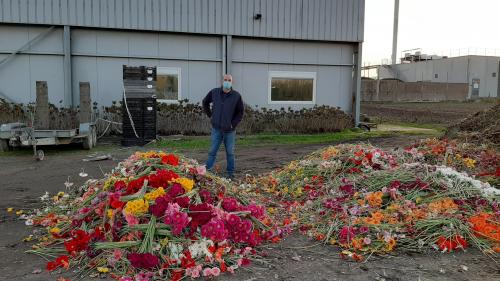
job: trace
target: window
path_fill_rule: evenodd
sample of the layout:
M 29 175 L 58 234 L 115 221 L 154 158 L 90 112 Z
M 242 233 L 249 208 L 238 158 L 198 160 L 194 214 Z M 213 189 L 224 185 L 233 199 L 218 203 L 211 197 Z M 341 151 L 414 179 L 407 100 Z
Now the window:
M 176 102 L 181 99 L 181 72 L 180 68 L 166 67 L 157 67 L 157 79 L 156 83 L 157 99 L 161 102 Z
M 494 79 L 497 75 L 497 73 L 495 72 L 494 73 L 493 71 L 492 76 Z
M 437 79 L 439 77 L 438 74 L 436 74 L 433 76 Z
M 269 74 L 269 103 L 274 104 L 315 104 L 316 78 L 316 72 L 270 71 Z

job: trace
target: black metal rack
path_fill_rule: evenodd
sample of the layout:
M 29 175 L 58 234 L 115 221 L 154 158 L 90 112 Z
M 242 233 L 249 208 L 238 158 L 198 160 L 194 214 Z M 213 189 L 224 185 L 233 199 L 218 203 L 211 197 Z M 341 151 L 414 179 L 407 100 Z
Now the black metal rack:
M 156 114 L 157 110 L 156 99 L 156 67 L 148 67 L 142 66 L 136 67 L 123 65 L 123 72 L 124 94 L 123 98 L 122 121 L 123 138 L 121 142 L 123 146 L 142 146 L 156 139 Z

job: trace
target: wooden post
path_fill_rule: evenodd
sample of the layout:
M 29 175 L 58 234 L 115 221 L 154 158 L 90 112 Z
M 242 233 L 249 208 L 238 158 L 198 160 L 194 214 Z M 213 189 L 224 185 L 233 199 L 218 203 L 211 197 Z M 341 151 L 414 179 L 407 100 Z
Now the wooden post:
M 86 123 L 90 123 L 91 121 L 91 107 L 90 84 L 89 82 L 80 82 L 79 85 L 80 96 L 79 111 L 79 118 L 80 124 Z
M 36 102 L 35 117 L 35 121 L 34 128 L 42 130 L 45 129 L 49 129 L 49 120 L 50 114 L 48 98 L 48 89 L 46 81 L 36 81 Z

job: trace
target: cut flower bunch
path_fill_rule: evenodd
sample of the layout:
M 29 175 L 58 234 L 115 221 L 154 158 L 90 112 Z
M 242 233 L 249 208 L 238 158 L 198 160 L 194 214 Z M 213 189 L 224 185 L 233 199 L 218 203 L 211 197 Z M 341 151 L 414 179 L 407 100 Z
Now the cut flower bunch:
M 269 226 L 270 222 L 263 206 L 252 203 L 248 199 L 230 193 L 229 182 L 206 173 L 205 168 L 192 160 L 161 152 L 138 152 L 121 163 L 103 180 L 89 180 L 72 197 L 62 191 L 55 197 L 44 196 L 45 208 L 25 217 L 27 224 L 45 227 L 48 234 L 38 237 L 39 241 L 30 252 L 48 259 L 47 270 L 74 269 L 81 275 L 110 274 L 115 280 L 179 280 L 186 277 L 192 278 L 217 276 L 223 272 L 232 272 L 259 257 L 254 248 L 264 240 L 276 236 Z
M 292 226 L 300 232 L 326 244 L 338 245 L 343 249 L 342 256 L 362 261 L 367 255 L 377 253 L 384 254 L 399 249 L 413 251 L 437 250 L 447 252 L 475 246 L 487 254 L 494 256 L 500 251 L 500 226 L 499 189 L 446 166 L 433 165 L 423 162 L 416 162 L 414 157 L 407 155 L 413 148 L 389 152 L 364 144 L 342 144 L 326 148 L 311 154 L 263 177 L 255 179 L 245 187 L 264 198 L 273 196 L 275 203 L 271 206 L 276 219 L 283 225 Z M 425 150 L 420 143 L 419 150 Z

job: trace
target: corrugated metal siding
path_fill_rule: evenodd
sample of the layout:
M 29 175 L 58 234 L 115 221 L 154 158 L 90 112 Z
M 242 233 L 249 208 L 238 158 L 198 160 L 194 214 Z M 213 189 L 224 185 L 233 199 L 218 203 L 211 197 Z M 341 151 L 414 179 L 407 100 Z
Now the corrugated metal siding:
M 364 16 L 365 0 L 0 0 L 0 23 L 19 23 L 65 25 L 105 28 L 201 33 L 293 39 L 356 42 L 363 41 Z M 254 13 L 262 13 L 262 20 L 253 20 Z

